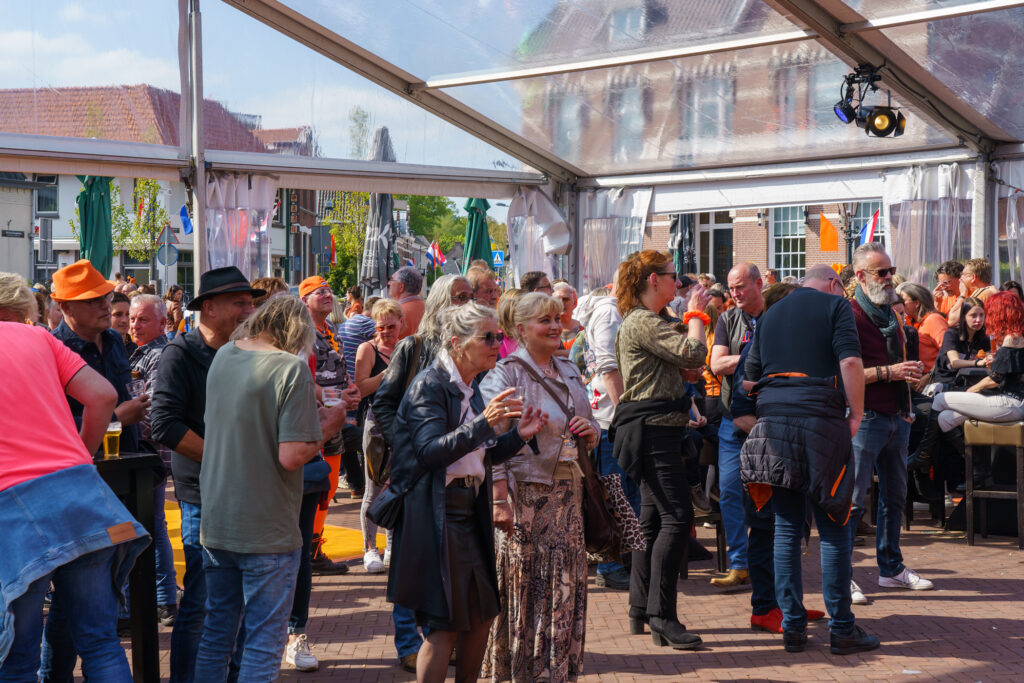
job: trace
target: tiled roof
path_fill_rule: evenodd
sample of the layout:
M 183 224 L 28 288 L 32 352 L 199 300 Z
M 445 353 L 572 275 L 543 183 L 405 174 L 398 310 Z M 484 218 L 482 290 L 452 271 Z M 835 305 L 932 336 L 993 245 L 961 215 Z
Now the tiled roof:
M 264 129 L 258 129 L 253 132 L 260 142 L 266 145 L 271 145 L 275 143 L 290 143 L 303 142 L 307 132 L 307 128 L 303 127 L 294 127 L 292 128 Z
M 178 93 L 146 85 L 125 86 L 21 89 L 0 90 L 0 132 L 129 141 L 177 146 L 180 142 L 178 133 L 180 98 Z M 209 148 L 233 151 L 266 152 L 266 148 L 238 118 L 217 101 L 205 100 L 204 106 L 205 143 Z

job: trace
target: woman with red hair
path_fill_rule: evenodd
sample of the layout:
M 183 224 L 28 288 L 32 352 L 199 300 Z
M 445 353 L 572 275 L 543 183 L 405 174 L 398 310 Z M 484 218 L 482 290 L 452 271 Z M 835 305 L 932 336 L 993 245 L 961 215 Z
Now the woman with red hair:
M 946 392 L 936 395 L 933 404 L 933 411 L 937 411 L 940 428 L 947 432 L 960 427 L 968 418 L 988 422 L 1014 422 L 1024 419 L 1024 332 L 1024 303 L 1012 292 L 1000 292 L 990 296 L 985 305 L 986 327 L 999 348 L 990 367 L 989 376 L 977 383 L 965 392 Z M 998 395 L 980 395 L 981 390 L 1000 389 Z

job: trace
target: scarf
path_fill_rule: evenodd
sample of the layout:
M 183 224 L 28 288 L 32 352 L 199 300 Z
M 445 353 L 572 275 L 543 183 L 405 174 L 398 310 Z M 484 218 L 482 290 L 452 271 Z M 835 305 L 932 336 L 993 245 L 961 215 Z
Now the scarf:
M 340 353 L 339 345 L 329 325 L 325 322 L 323 329 L 317 329 L 317 332 L 324 336 L 332 348 L 336 353 Z
M 889 304 L 878 306 L 870 300 L 859 284 L 855 291 L 855 299 L 861 308 L 882 334 L 885 339 L 888 359 L 890 363 L 899 363 L 904 361 L 904 353 L 902 337 L 899 333 L 901 327 L 897 316 Z

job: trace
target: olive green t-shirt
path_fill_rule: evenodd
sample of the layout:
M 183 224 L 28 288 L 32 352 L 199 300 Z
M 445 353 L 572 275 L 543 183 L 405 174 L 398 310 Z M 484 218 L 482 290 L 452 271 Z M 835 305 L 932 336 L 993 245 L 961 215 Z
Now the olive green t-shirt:
M 202 511 L 200 539 L 203 546 L 242 553 L 289 553 L 302 545 L 298 526 L 303 484 L 302 467 L 290 473 L 281 466 L 278 456 L 280 443 L 321 441 L 321 433 L 310 367 L 294 355 L 280 351 L 246 351 L 229 342 L 219 349 L 210 367 L 207 382 L 204 450 L 200 473 Z

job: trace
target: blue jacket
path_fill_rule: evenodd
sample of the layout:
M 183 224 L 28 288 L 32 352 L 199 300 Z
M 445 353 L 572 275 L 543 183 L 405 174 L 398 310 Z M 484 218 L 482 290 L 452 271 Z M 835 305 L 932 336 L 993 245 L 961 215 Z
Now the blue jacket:
M 15 624 L 10 609 L 12 602 L 23 595 L 32 583 L 60 567 L 86 554 L 113 546 L 118 547 L 110 580 L 119 594 L 136 559 L 149 543 L 150 536 L 116 497 L 92 465 L 78 465 L 13 486 L 0 492 L 0 528 L 3 534 L 3 549 L 0 553 L 0 603 L 2 619 L 0 626 L 0 666 L 5 659 L 13 641 Z

